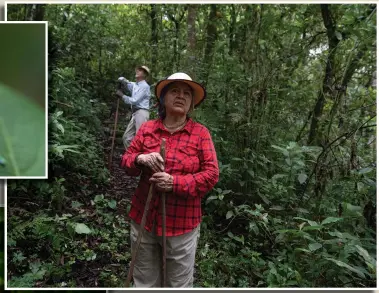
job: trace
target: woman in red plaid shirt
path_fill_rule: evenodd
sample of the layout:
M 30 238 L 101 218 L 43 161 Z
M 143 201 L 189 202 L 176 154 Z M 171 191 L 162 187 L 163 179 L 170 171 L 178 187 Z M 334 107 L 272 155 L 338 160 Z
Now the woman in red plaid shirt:
M 219 177 L 219 172 L 216 154 L 210 134 L 207 128 L 188 117 L 188 113 L 202 102 L 206 96 L 206 91 L 199 83 L 195 82 L 185 73 L 176 73 L 157 84 L 155 90 L 156 97 L 159 98 L 159 119 L 148 121 L 142 125 L 122 159 L 122 165 L 130 176 L 141 176 L 138 187 L 132 198 L 132 205 L 129 215 L 131 219 L 131 241 L 133 250 L 137 238 L 150 184 L 155 183 L 155 188 L 146 221 L 145 230 L 139 250 L 133 276 L 135 287 L 161 287 L 162 256 L 161 252 L 162 236 L 162 210 L 160 196 L 162 192 L 166 192 L 166 225 L 167 247 L 166 267 L 167 273 L 166 279 L 168 287 L 193 287 L 193 272 L 197 242 L 200 234 L 200 224 L 202 216 L 201 205 L 201 198 L 214 187 Z M 162 138 L 166 138 L 166 159 L 163 167 L 163 159 L 159 153 Z

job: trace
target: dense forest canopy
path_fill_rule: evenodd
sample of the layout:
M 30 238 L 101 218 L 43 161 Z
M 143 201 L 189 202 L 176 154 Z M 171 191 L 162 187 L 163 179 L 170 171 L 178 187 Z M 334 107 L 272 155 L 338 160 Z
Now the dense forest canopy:
M 204 198 L 204 217 L 196 264 L 196 287 L 376 287 L 376 4 L 215 4 L 193 5 L 186 4 L 96 5 L 62 4 L 9 4 L 7 20 L 49 20 L 49 179 L 45 181 L 8 181 L 8 286 L 66 287 L 123 286 L 129 261 L 127 210 L 133 189 L 128 185 L 120 191 L 114 186 L 120 182 L 131 182 L 116 166 L 123 146 L 119 140 L 112 170 L 107 169 L 114 115 L 116 79 L 120 76 L 133 80 L 135 66 L 144 64 L 150 67 L 152 92 L 157 81 L 181 70 L 207 87 L 207 98 L 192 117 L 209 128 L 215 143 L 220 169 L 220 180 L 212 192 Z M 117 134 L 123 132 L 125 115 L 130 115 L 125 105 Z

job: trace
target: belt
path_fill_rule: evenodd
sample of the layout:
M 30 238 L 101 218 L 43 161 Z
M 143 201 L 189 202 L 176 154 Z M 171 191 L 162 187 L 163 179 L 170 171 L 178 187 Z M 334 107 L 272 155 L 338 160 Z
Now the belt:
M 139 110 L 144 110 L 148 111 L 148 109 L 140 108 L 136 108 L 132 107 L 132 113 L 134 113 Z

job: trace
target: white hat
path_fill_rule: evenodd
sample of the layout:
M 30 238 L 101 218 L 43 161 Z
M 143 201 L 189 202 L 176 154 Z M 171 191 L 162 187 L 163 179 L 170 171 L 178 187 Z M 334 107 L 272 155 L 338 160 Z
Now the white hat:
M 150 69 L 146 66 L 138 66 L 137 69 L 141 69 L 145 71 L 149 76 L 150 74 Z
M 155 94 L 158 100 L 159 101 L 162 90 L 168 85 L 176 81 L 180 81 L 185 83 L 189 85 L 193 90 L 194 97 L 194 104 L 195 108 L 197 106 L 205 99 L 206 95 L 206 91 L 202 85 L 196 82 L 192 81 L 191 77 L 188 75 L 184 73 L 179 72 L 173 74 L 166 79 L 162 80 L 158 82 L 155 88 Z

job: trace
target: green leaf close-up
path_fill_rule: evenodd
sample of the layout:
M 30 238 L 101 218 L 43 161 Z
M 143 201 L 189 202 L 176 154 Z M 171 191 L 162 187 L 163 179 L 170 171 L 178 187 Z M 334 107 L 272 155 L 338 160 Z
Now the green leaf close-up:
M 45 172 L 46 134 L 45 127 L 46 127 L 44 110 L 30 99 L 4 85 L 0 84 L 0 154 L 3 163 L 0 167 L 0 176 L 9 178 L 12 177 L 42 177 L 46 176 Z

